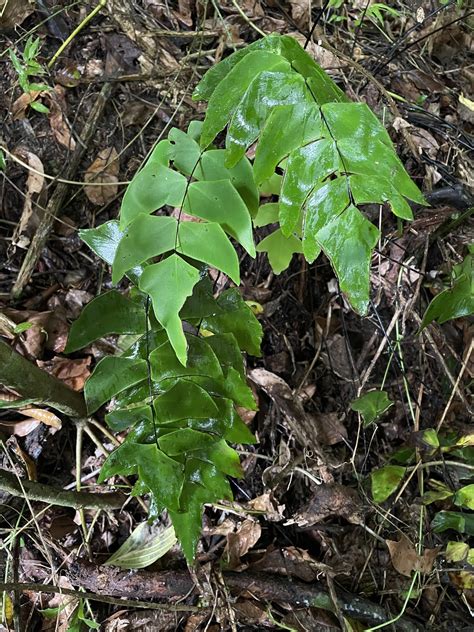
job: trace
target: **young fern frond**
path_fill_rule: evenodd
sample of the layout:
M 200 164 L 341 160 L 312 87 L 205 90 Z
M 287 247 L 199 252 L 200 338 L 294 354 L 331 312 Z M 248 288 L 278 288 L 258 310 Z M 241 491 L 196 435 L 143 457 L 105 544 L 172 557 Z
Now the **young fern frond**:
M 186 133 L 175 128 L 155 147 L 144 167 L 137 173 L 124 195 L 119 219 L 80 233 L 83 239 L 112 269 L 112 282 L 117 283 L 126 275 L 134 287 L 128 299 L 113 290 L 91 301 L 71 329 L 67 351 L 74 351 L 107 334 L 131 334 L 133 342 L 120 356 L 102 358 L 86 385 L 85 392 L 90 414 L 112 399 L 106 419 L 115 432 L 131 428 L 124 442 L 105 461 L 100 480 L 119 474 L 138 475 L 133 494 L 150 494 L 153 513 L 167 509 L 188 561 L 193 561 L 200 532 L 203 504 L 233 497 L 226 477 L 242 475 L 238 455 L 227 443 L 251 443 L 255 440 L 236 412 L 236 406 L 255 410 L 255 401 L 246 381 L 242 352 L 259 355 L 262 333 L 260 324 L 234 287 L 215 298 L 207 271 L 210 266 L 227 275 L 237 286 L 240 281 L 239 260 L 231 238 L 253 257 L 257 251 L 267 251 L 276 274 L 285 269 L 296 251 L 312 262 L 322 250 L 331 261 L 342 288 L 355 310 L 365 313 L 369 299 L 369 264 L 380 231 L 359 211 L 360 204 L 389 202 L 393 213 L 404 220 L 413 217 L 407 199 L 423 204 L 425 200 L 397 157 L 387 132 L 365 104 L 350 103 L 342 91 L 290 36 L 270 35 L 235 53 L 212 68 L 195 89 L 194 98 L 209 101 L 204 123 L 193 121 Z M 279 222 L 279 227 L 255 248 L 252 228 Z M 259 207 L 259 190 L 275 190 L 276 181 L 280 201 Z M 216 149 L 211 143 L 226 126 L 226 149 Z M 257 141 L 254 164 L 245 157 L 246 150 Z M 163 207 L 176 207 L 170 216 Z

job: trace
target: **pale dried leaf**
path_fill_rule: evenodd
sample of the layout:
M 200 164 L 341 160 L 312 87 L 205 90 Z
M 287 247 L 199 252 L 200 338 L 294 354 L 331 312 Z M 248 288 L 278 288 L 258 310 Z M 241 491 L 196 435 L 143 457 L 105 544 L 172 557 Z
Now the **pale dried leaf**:
M 410 577 L 413 571 L 419 571 L 423 573 L 430 573 L 437 555 L 440 547 L 432 549 L 425 549 L 420 557 L 409 539 L 403 533 L 399 541 L 385 540 L 388 547 L 392 563 L 396 571 L 405 576 Z
M 13 434 L 19 437 L 25 437 L 38 427 L 40 423 L 37 419 L 29 418 L 22 421 L 13 421 L 2 419 L 0 423 L 0 430 L 8 434 Z
M 261 528 L 259 523 L 253 520 L 247 519 L 240 525 L 235 533 L 229 533 L 227 537 L 226 554 L 230 568 L 235 568 L 240 564 L 240 560 L 257 542 L 261 535 Z
M 37 100 L 44 93 L 41 91 L 36 91 L 32 91 L 23 93 L 16 99 L 12 105 L 11 112 L 13 120 L 20 120 L 26 118 L 26 113 L 31 103 Z
M 85 182 L 94 183 L 93 186 L 85 186 L 85 194 L 92 203 L 99 206 L 103 206 L 113 200 L 118 192 L 118 188 L 117 184 L 118 180 L 119 167 L 118 154 L 114 147 L 101 150 L 91 165 L 90 165 L 85 174 Z
M 285 505 L 278 505 L 274 498 L 272 493 L 268 492 L 263 494 L 248 502 L 245 506 L 250 510 L 264 514 L 266 520 L 273 522 L 281 521 L 284 517 L 283 513 L 285 509 Z
M 28 416 L 44 424 L 52 427 L 56 429 L 60 429 L 62 425 L 61 420 L 53 413 L 49 411 L 43 409 L 35 408 L 25 408 L 17 411 L 23 415 Z
M 23 148 L 17 148 L 14 153 L 32 168 L 28 172 L 23 210 L 20 221 L 15 230 L 12 239 L 13 244 L 21 248 L 25 248 L 29 245 L 31 237 L 38 226 L 40 217 L 37 210 L 33 206 L 33 202 L 34 196 L 40 194 L 43 189 L 45 180 L 43 163 L 37 155 Z
M 50 113 L 48 117 L 52 132 L 57 142 L 72 152 L 76 147 L 76 140 L 72 137 L 70 129 L 66 122 L 64 113 L 65 105 L 65 97 L 66 91 L 62 86 L 56 85 L 54 89 L 55 95 L 50 94 Z
M 35 9 L 35 2 L 28 0 L 0 0 L 0 30 L 8 30 L 13 29 L 21 25 L 21 24 Z

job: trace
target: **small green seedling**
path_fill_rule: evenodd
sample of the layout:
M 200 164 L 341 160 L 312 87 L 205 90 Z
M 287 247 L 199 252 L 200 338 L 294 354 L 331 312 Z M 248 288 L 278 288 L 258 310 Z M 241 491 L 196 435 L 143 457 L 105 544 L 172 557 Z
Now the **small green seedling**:
M 9 49 L 9 55 L 18 77 L 18 82 L 24 93 L 28 94 L 32 92 L 51 91 L 50 86 L 41 83 L 31 82 L 30 78 L 44 75 L 46 71 L 37 60 L 38 55 L 41 42 L 40 38 L 34 38 L 30 36 L 27 41 L 20 59 L 12 49 Z M 47 114 L 49 110 L 45 105 L 32 99 L 29 106 L 38 112 Z

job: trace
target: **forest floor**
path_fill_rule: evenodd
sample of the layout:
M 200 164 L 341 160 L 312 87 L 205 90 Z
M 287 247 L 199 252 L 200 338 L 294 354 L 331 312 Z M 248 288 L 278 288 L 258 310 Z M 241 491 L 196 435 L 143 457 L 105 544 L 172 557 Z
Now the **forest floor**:
M 177 0 L 107 0 L 53 63 L 47 65 L 63 42 L 95 7 L 95 3 L 18 0 L 0 4 L 0 144 L 2 148 L 0 235 L 0 334 L 27 358 L 79 391 L 99 358 L 118 349 L 114 336 L 67 357 L 63 354 L 70 324 L 93 297 L 112 286 L 110 272 L 79 239 L 78 232 L 117 217 L 123 191 L 157 140 L 172 126 L 185 130 L 190 120 L 203 118 L 204 106 L 190 99 L 194 85 L 208 68 L 237 48 L 271 32 L 294 35 L 308 50 L 352 99 L 365 101 L 384 121 L 405 166 L 430 201 L 431 208 L 415 208 L 415 221 L 401 227 L 377 206 L 365 209 L 384 233 L 371 267 L 372 296 L 368 315 L 360 317 L 349 309 L 324 256 L 309 266 L 298 256 L 283 274 L 274 276 L 264 255 L 242 258 L 242 295 L 253 303 L 265 331 L 261 358 L 248 358 L 248 372 L 260 409 L 245 419 L 259 439 L 255 447 L 239 446 L 246 478 L 232 483 L 236 502 L 206 508 L 196 571 L 190 574 L 177 544 L 145 570 L 124 571 L 103 564 L 147 517 L 136 498 L 114 512 L 85 511 L 86 544 L 78 511 L 1 494 L 0 523 L 4 581 L 59 586 L 69 594 L 32 586 L 3 594 L 2 629 L 72 631 L 97 627 L 107 632 L 134 630 L 374 630 L 382 608 L 388 620 L 403 614 L 396 629 L 474 630 L 474 553 L 466 542 L 474 533 L 473 514 L 457 505 L 455 491 L 470 484 L 474 467 L 472 432 L 473 320 L 465 317 L 418 331 L 427 303 L 449 283 L 450 269 L 462 261 L 474 239 L 472 212 L 474 191 L 473 126 L 474 120 L 473 13 L 467 2 L 403 1 L 383 5 L 363 0 L 322 3 L 305 0 Z M 105 491 L 96 481 L 105 454 L 113 449 L 113 437 L 103 429 L 103 412 L 85 432 L 78 432 L 65 415 L 36 417 L 0 409 L 1 464 L 6 471 L 61 488 Z M 30 34 L 41 39 L 36 59 L 47 72 L 30 80 L 50 87 L 28 93 L 21 88 L 9 49 L 20 57 Z M 383 390 L 387 395 L 386 410 L 373 421 L 350 407 L 361 394 Z M 57 215 L 33 268 L 24 267 L 28 252 L 45 212 Z M 167 525 L 159 523 L 135 535 L 136 556 L 156 545 Z M 79 138 L 95 104 L 103 98 L 104 108 L 86 144 Z M 348 606 L 331 613 L 317 606 L 320 591 Z M 403 479 L 381 481 L 371 474 L 387 465 Z M 374 502 L 374 480 L 392 492 L 385 501 Z M 57 208 L 52 202 L 60 185 L 65 195 Z M 369 608 L 367 617 L 350 613 Z M 105 186 L 86 186 L 91 179 Z

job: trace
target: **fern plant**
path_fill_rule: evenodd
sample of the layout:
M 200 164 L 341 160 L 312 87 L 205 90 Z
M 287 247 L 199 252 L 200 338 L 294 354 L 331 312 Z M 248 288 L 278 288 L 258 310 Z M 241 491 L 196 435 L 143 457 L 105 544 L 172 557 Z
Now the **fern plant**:
M 341 90 L 290 36 L 270 35 L 231 55 L 209 70 L 195 90 L 194 99 L 209 101 L 204 122 L 192 121 L 186 133 L 176 128 L 157 144 L 143 168 L 135 176 L 123 198 L 119 219 L 80 233 L 84 241 L 111 267 L 115 285 L 126 275 L 133 286 L 128 298 L 113 289 L 92 301 L 72 326 L 67 351 L 72 352 L 107 334 L 133 334 L 133 343 L 119 356 L 106 357 L 98 363 L 84 390 L 90 414 L 109 401 L 108 423 L 115 432 L 130 429 L 124 442 L 107 458 L 101 473 L 101 481 L 118 474 L 138 475 L 133 494 L 150 494 L 152 514 L 167 509 L 188 561 L 194 560 L 204 504 L 233 497 L 227 476 L 242 476 L 238 456 L 228 443 L 253 443 L 254 437 L 237 414 L 237 406 L 255 410 L 255 401 L 246 380 L 242 351 L 258 356 L 263 331 L 235 287 L 214 298 L 208 270 L 213 267 L 239 285 L 239 258 L 230 237 L 253 258 L 257 250 L 267 252 L 277 274 L 287 267 L 294 252 L 301 253 L 312 263 L 322 251 L 330 259 L 342 289 L 357 312 L 364 314 L 369 302 L 369 263 L 380 232 L 358 208 L 361 204 L 388 202 L 393 213 L 404 220 L 413 218 L 407 199 L 423 204 L 424 198 L 399 161 L 386 130 L 365 104 L 350 102 Z M 255 248 L 252 225 L 278 224 L 277 228 Z M 278 194 L 278 202 L 259 206 L 260 191 Z M 214 148 L 213 141 L 226 128 L 225 149 Z M 257 141 L 254 163 L 246 157 L 247 149 Z M 170 206 L 180 210 L 171 215 L 165 211 Z

